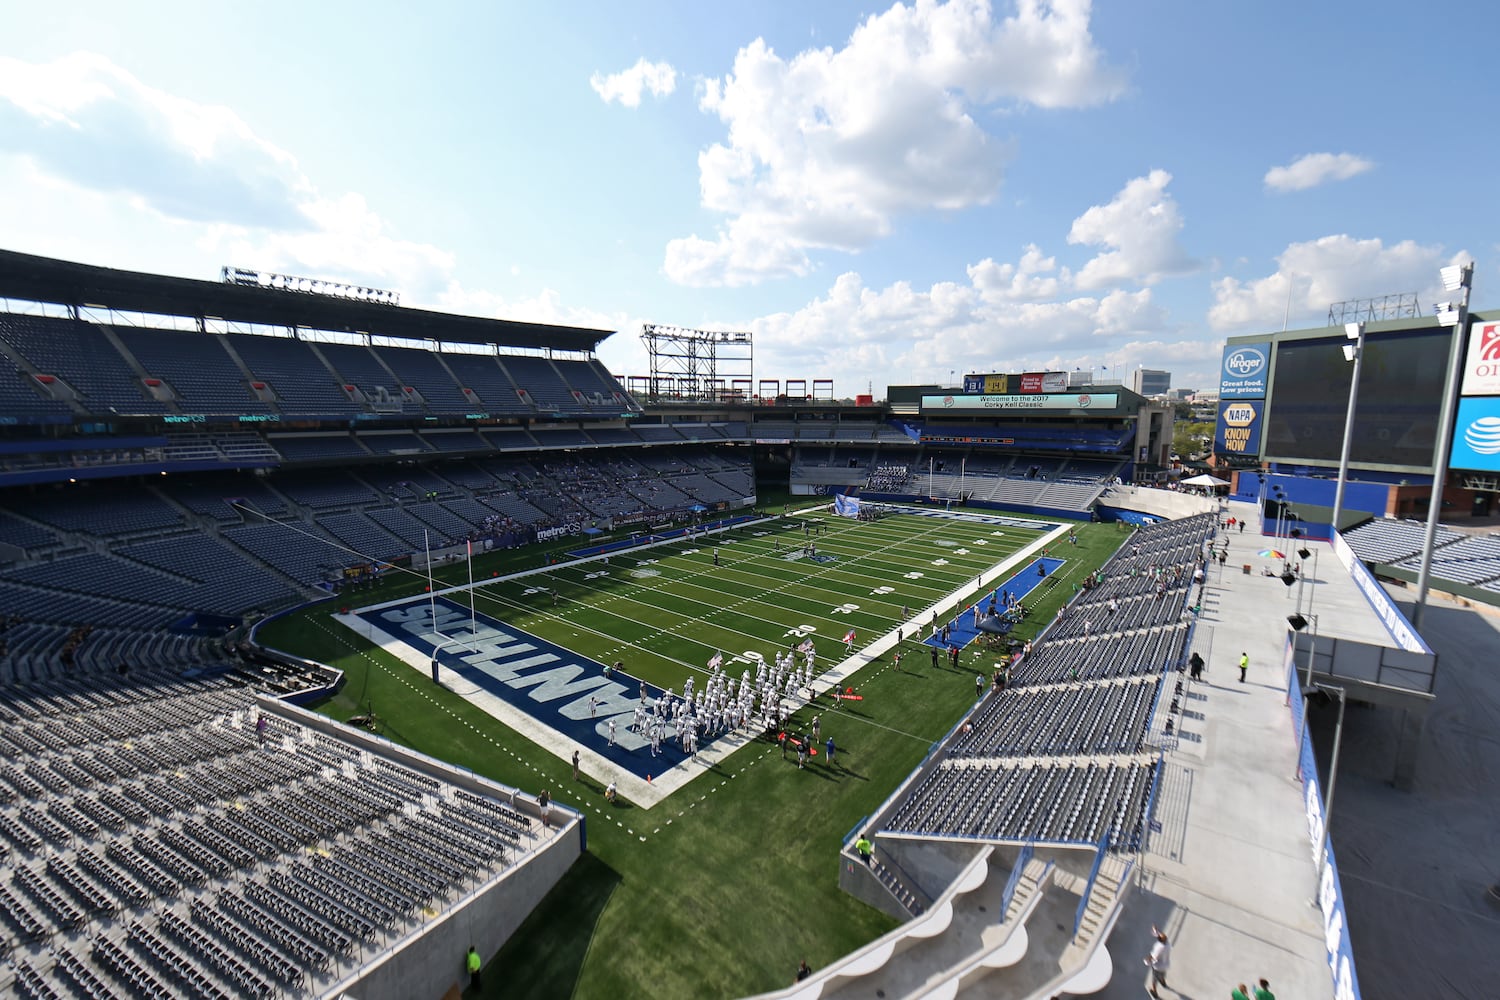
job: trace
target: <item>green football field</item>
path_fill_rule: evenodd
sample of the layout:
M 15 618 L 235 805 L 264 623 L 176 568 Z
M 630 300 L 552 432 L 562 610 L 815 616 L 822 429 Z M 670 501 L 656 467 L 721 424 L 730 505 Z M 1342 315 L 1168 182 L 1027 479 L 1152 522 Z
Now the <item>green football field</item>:
M 818 711 L 840 747 L 837 765 L 819 761 L 800 771 L 771 742 L 751 742 L 650 810 L 622 800 L 608 805 L 596 780 L 572 781 L 570 765 L 524 740 L 455 693 L 412 683 L 416 671 L 329 620 L 326 604 L 283 618 L 261 631 L 262 642 L 337 666 L 349 676 L 342 692 L 317 708 L 336 719 L 374 710 L 389 738 L 530 792 L 543 787 L 587 816 L 589 849 L 485 971 L 486 995 L 500 997 L 735 997 L 788 984 L 799 960 L 825 964 L 894 926 L 889 918 L 838 890 L 839 849 L 845 835 L 881 802 L 975 703 L 975 674 L 988 674 L 997 653 L 970 645 L 955 671 L 944 657 L 936 670 L 908 626 L 901 672 L 893 671 L 887 651 L 850 679 L 865 699 L 837 710 L 803 709 L 794 726 Z M 708 657 L 774 653 L 809 636 L 817 643 L 820 667 L 843 658 L 845 632 L 855 630 L 858 648 L 897 629 L 904 605 L 915 619 L 933 605 L 945 621 L 966 604 L 948 599 L 1042 534 L 1008 525 L 907 515 L 860 523 L 819 511 L 612 555 L 608 564 L 525 549 L 475 558 L 476 610 L 605 663 L 623 659 L 631 673 L 679 691 L 690 672 L 702 678 Z M 1120 526 L 1079 524 L 1076 543 L 1053 541 L 1049 554 L 1066 562 L 1027 601 L 1033 612 L 1014 634 L 1029 639 L 1072 596 L 1075 583 L 1102 563 L 1126 536 Z M 425 579 L 397 580 L 340 601 L 358 606 L 425 590 Z M 440 574 L 439 587 L 468 579 L 462 564 Z

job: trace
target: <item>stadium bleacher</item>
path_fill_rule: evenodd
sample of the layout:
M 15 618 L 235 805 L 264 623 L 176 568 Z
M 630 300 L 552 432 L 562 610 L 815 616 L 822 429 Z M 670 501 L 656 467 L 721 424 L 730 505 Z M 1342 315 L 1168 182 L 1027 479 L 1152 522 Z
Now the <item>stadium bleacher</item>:
M 0 919 L 16 952 L 10 986 L 22 995 L 265 997 L 291 992 L 320 994 L 363 964 L 376 939 L 398 939 L 464 899 L 468 891 L 520 866 L 550 833 L 510 805 L 506 790 L 452 780 L 458 773 L 357 747 L 288 715 L 268 712 L 227 676 L 190 680 L 154 674 L 133 679 L 52 680 L 25 690 L 0 686 L 0 711 L 13 745 L 25 745 L 26 757 L 4 764 L 0 784 L 11 796 L 0 825 L 11 875 L 0 889 Z M 204 801 L 233 801 L 237 808 L 201 811 Z
M 336 416 L 361 409 L 341 389 L 334 375 L 309 343 L 297 339 L 244 334 L 226 334 L 224 340 L 244 364 L 253 380 L 265 383 L 275 395 L 281 413 L 302 416 L 325 415 Z
M 1107 607 L 1092 585 L 1078 593 L 1067 612 L 1049 625 L 911 785 L 883 807 L 877 827 L 882 834 L 1081 845 L 1105 844 L 1112 851 L 1134 852 L 1142 841 L 1158 761 L 1146 742 L 1168 686 L 1177 689 L 1191 621 L 1187 585 L 1128 598 L 1146 610 L 1117 612 L 1116 629 L 1084 631 L 1081 624 Z M 1187 578 L 1204 557 L 1203 548 L 1217 521 L 1209 514 L 1145 527 L 1101 569 L 1099 576 L 1108 581 L 1156 580 L 1181 565 Z
M 173 390 L 178 407 L 187 413 L 208 414 L 266 413 L 271 407 L 251 391 L 248 378 L 225 350 L 222 338 L 204 333 L 113 327 L 115 333 L 149 376 L 161 379 Z
M 471 390 L 489 414 L 533 415 L 537 410 L 519 396 L 518 388 L 493 355 L 452 354 L 444 356 L 444 362 L 458 380 L 461 387 Z
M 0 337 L 35 367 L 40 374 L 61 378 L 81 397 L 79 401 L 88 410 L 95 413 L 148 414 L 167 412 L 165 404 L 149 396 L 138 375 L 107 339 L 102 329 L 74 320 L 0 313 Z

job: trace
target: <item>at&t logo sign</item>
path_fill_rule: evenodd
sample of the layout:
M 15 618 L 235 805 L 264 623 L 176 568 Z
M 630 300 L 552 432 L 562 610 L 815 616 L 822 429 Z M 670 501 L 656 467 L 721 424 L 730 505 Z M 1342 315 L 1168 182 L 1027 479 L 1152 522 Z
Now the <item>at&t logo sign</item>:
M 1473 420 L 1463 433 L 1464 442 L 1475 452 L 1482 455 L 1491 455 L 1500 454 L 1500 417 L 1488 416 Z

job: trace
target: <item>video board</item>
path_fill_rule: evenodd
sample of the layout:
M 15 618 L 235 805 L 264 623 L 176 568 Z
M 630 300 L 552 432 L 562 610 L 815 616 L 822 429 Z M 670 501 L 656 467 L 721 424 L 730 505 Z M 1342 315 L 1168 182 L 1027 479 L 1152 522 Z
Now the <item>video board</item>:
M 1409 467 L 1415 470 L 1431 468 L 1452 330 L 1446 327 L 1366 335 L 1350 456 L 1352 463 Z M 1342 348 L 1350 342 L 1342 336 L 1307 340 L 1282 340 L 1276 347 L 1268 411 L 1264 417 L 1263 450 L 1266 459 L 1337 463 L 1340 457 L 1353 365 L 1345 360 Z

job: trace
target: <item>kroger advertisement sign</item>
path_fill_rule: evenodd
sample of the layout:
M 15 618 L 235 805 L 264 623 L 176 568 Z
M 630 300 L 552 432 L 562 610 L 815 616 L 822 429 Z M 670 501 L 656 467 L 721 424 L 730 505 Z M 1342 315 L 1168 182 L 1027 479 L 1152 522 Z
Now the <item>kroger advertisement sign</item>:
M 1242 398 L 1262 399 L 1266 397 L 1269 368 L 1270 342 L 1225 346 L 1221 367 L 1220 399 Z
M 1260 400 L 1241 400 L 1220 403 L 1215 434 L 1215 452 L 1221 454 L 1258 455 L 1259 450 L 1264 402 Z
M 1463 398 L 1459 401 L 1450 456 L 1450 466 L 1456 470 L 1500 472 L 1500 397 L 1483 397 Z

